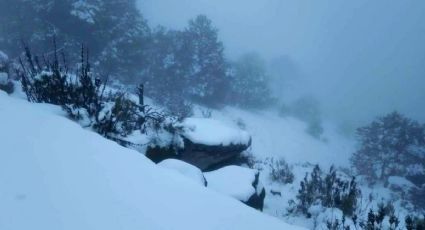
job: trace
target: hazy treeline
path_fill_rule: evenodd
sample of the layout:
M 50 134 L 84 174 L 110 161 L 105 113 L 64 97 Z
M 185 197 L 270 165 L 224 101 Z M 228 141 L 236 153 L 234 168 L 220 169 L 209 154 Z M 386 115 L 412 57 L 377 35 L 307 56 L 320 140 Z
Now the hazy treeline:
M 142 13 L 137 9 L 135 0 L 62 0 L 58 1 L 46 0 L 27 1 L 23 0 L 5 0 L 0 2 L 0 47 L 11 57 L 18 57 L 22 52 L 22 44 L 27 43 L 35 53 L 48 55 L 53 53 L 52 39 L 56 38 L 57 48 L 70 65 L 78 62 L 81 45 L 88 47 L 90 59 L 96 72 L 103 77 L 131 84 L 145 83 L 146 94 L 177 113 L 189 113 L 191 103 L 199 103 L 211 106 L 218 106 L 229 104 L 252 108 L 266 106 L 270 101 L 270 96 L 265 64 L 257 54 L 247 54 L 237 60 L 228 60 L 224 54 L 224 44 L 220 41 L 218 30 L 206 16 L 200 15 L 189 21 L 187 27 L 181 30 L 173 30 L 162 27 L 150 28 Z

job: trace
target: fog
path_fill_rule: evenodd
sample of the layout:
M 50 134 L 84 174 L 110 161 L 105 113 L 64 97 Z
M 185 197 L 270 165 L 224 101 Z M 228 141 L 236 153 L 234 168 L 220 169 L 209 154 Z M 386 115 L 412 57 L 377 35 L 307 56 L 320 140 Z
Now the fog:
M 370 0 L 343 1 L 333 0 L 310 1 L 288 0 L 178 0 L 140 0 L 140 8 L 151 25 L 161 25 L 179 29 L 184 27 L 189 19 L 198 14 L 206 14 L 220 30 L 220 36 L 224 43 L 228 57 L 233 58 L 245 52 L 256 51 L 275 66 L 280 66 L 283 79 L 276 88 L 282 89 L 280 96 L 283 101 L 302 95 L 311 94 L 320 100 L 325 116 L 339 121 L 364 122 L 374 117 L 394 110 L 398 110 L 415 119 L 425 122 L 425 1 L 413 0 L 404 1 Z

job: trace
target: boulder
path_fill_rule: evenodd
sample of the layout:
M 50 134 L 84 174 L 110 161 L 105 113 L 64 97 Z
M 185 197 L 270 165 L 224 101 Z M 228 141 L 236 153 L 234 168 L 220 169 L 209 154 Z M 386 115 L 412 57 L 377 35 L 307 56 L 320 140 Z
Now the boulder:
M 223 164 L 229 160 L 234 158 L 244 151 L 249 148 L 250 144 L 243 144 L 235 145 L 233 144 L 225 146 L 226 145 L 216 145 L 218 146 L 209 145 L 197 144 L 185 138 L 183 138 L 185 146 L 181 151 L 179 155 L 179 159 L 189 163 L 195 165 L 204 171 L 213 169 L 218 168 Z
M 158 166 L 172 170 L 179 173 L 184 176 L 194 181 L 202 186 L 207 186 L 207 182 L 201 170 L 198 168 L 185 162 L 179 160 L 173 159 L 167 159 L 158 163 Z
M 266 194 L 265 190 L 259 180 L 259 172 L 255 170 L 238 166 L 228 166 L 214 171 L 203 173 L 208 182 L 208 187 L 216 191 L 221 193 L 232 197 L 244 203 L 249 206 L 262 211 L 264 205 L 264 201 Z
M 182 123 L 182 136 L 184 143 L 184 147 L 179 154 L 179 159 L 180 159 L 196 166 L 205 171 L 215 167 L 216 165 L 233 158 L 249 148 L 251 144 L 251 137 L 247 132 L 236 127 L 224 124 L 221 122 L 213 119 L 197 118 L 186 118 Z

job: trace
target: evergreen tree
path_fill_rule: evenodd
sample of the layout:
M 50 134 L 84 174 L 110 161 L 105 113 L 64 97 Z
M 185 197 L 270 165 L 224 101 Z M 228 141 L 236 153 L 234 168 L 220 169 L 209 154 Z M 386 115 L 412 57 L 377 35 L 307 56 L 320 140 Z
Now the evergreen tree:
M 360 148 L 353 154 L 352 163 L 359 173 L 367 176 L 373 182 L 379 180 L 384 181 L 390 176 L 405 176 L 410 173 L 423 173 L 425 166 L 425 128 L 418 123 L 407 118 L 396 112 L 377 119 L 367 126 L 358 129 L 357 133 L 360 144 Z
M 234 101 L 232 102 L 243 107 L 263 107 L 270 104 L 271 98 L 268 82 L 269 78 L 266 73 L 265 63 L 257 53 L 248 53 L 239 58 L 236 62 L 233 63 L 230 71 L 231 89 L 229 100 Z
M 58 47 L 59 50 L 75 50 L 83 44 L 90 48 L 91 59 L 107 74 L 117 76 L 122 74 L 124 79 L 134 78 L 143 73 L 145 58 L 143 51 L 149 39 L 149 29 L 146 22 L 136 7 L 136 0 L 110 0 L 106 1 L 96 0 L 36 0 L 32 1 L 24 0 L 1 0 L 0 5 L 0 25 L 0 38 L 0 44 L 11 57 L 17 57 L 21 52 L 20 43 L 23 41 L 31 45 L 36 52 L 45 51 L 51 49 L 51 41 L 55 37 L 59 44 L 63 44 L 63 47 Z M 72 64 L 78 61 L 78 55 L 70 56 L 68 61 Z
M 171 30 L 167 31 L 164 27 L 159 27 L 154 30 L 152 34 L 152 42 L 148 49 L 149 63 L 146 74 L 142 78 L 145 83 L 147 95 L 168 108 L 173 113 L 181 117 L 184 117 L 190 114 L 191 110 L 190 101 L 190 96 L 188 93 L 188 89 L 191 84 L 189 77 L 192 63 L 187 51 L 190 42 L 185 37 L 184 32 Z
M 191 84 L 188 88 L 188 94 L 194 99 L 202 103 L 213 105 L 223 102 L 228 88 L 228 82 L 226 79 L 226 64 L 223 51 L 224 51 L 223 43 L 218 40 L 218 31 L 212 24 L 211 20 L 204 15 L 200 15 L 189 21 L 188 27 L 185 31 L 185 39 L 190 42 L 190 46 L 186 50 L 189 55 L 192 64 L 189 77 Z

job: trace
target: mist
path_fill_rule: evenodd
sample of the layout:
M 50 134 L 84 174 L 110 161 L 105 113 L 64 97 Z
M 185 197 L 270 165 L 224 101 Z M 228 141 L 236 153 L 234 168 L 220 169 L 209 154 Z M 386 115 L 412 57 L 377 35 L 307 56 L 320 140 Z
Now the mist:
M 228 58 L 234 58 L 246 52 L 257 52 L 269 62 L 280 68 L 281 78 L 277 87 L 282 92 L 278 95 L 282 101 L 288 101 L 303 95 L 314 96 L 319 100 L 325 117 L 341 122 L 348 122 L 358 124 L 366 122 L 377 116 L 396 110 L 424 123 L 425 116 L 425 1 L 392 1 L 380 0 L 370 1 L 366 0 L 348 1 L 305 1 L 271 0 L 264 1 L 244 0 L 227 1 L 223 0 L 140 0 L 140 8 L 151 26 L 159 25 L 179 29 L 183 28 L 189 19 L 199 14 L 206 14 L 220 31 L 220 38 L 223 40 Z

